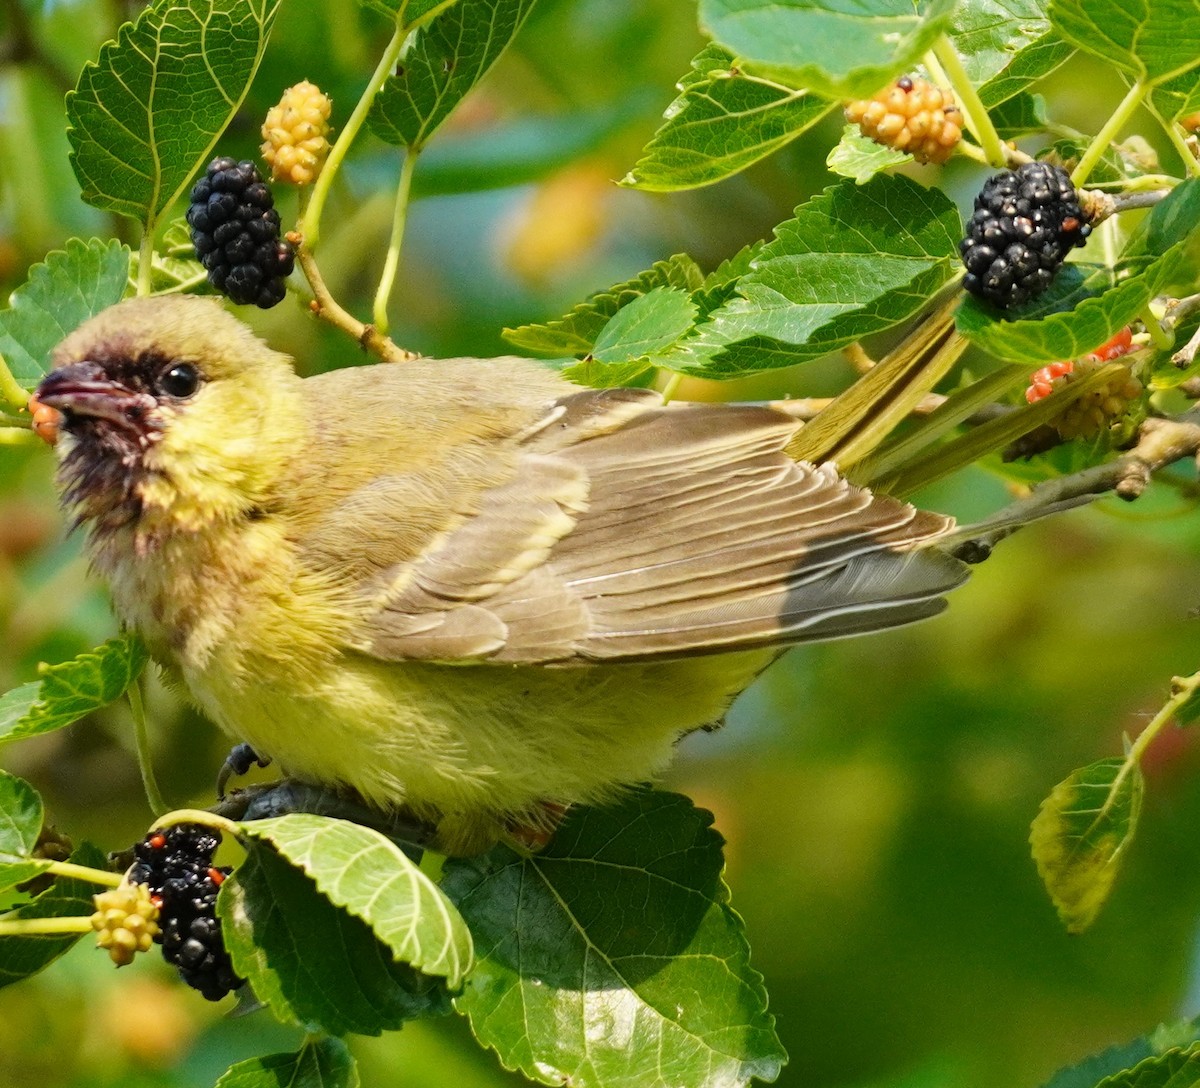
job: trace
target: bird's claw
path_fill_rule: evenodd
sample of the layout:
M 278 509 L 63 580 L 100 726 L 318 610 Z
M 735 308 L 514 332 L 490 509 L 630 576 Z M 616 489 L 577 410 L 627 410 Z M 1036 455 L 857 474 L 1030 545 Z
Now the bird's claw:
M 226 795 L 226 787 L 232 777 L 245 775 L 254 766 L 265 767 L 271 763 L 270 757 L 262 757 L 248 744 L 243 742 L 236 745 L 229 752 L 217 776 L 216 791 L 218 800 L 224 800 Z

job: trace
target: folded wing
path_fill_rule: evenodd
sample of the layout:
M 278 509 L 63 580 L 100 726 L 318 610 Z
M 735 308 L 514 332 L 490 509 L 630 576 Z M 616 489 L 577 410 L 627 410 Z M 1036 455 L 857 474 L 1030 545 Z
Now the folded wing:
M 521 449 L 512 478 L 484 494 L 474 517 L 433 543 L 418 559 L 372 579 L 376 605 L 358 648 L 387 659 L 560 664 L 637 661 L 758 648 L 862 633 L 915 621 L 942 610 L 942 596 L 967 578 L 966 565 L 928 544 L 952 530 L 954 521 L 851 485 L 830 465 L 795 463 L 782 450 L 798 424 L 782 412 L 752 405 L 662 405 L 656 393 L 613 389 L 576 393 L 560 400 L 542 422 L 519 437 Z

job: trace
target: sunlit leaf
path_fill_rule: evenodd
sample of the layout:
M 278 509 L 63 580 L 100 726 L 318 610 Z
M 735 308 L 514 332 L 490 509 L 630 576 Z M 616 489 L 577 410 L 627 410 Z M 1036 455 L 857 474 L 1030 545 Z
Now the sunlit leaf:
M 85 66 L 74 91 L 67 96 L 71 161 L 88 204 L 152 223 L 179 196 L 200 163 L 204 161 L 242 102 L 260 62 L 278 7 L 278 0 L 158 0 L 102 48 L 98 60 Z
M 468 970 L 472 959 L 471 936 L 461 918 L 437 886 L 389 839 L 372 829 L 345 821 L 315 815 L 298 814 L 243 823 L 243 835 L 269 843 L 288 862 L 304 872 L 330 901 L 365 922 L 398 959 L 428 974 L 444 978 L 451 988 L 457 987 Z
M 1061 36 L 1079 48 L 1130 73 L 1136 78 L 1155 83 L 1175 77 L 1199 65 L 1200 57 L 1195 35 L 1183 32 L 1182 28 L 1196 26 L 1200 20 L 1200 0 L 1050 0 L 1049 15 L 1052 25 Z
M 43 820 L 43 805 L 40 797 L 34 788 L 22 779 L 0 769 L 0 863 L 29 858 L 41 831 Z
M 832 173 L 851 178 L 859 185 L 864 184 L 877 174 L 892 167 L 913 161 L 910 154 L 882 145 L 862 134 L 857 125 L 847 125 L 838 144 L 832 148 L 827 158 L 827 167 Z
M 961 0 L 955 11 L 951 36 L 966 71 L 985 106 L 991 108 L 1019 93 L 1063 63 L 1071 55 L 1072 47 L 1053 33 L 1043 4 L 1037 0 Z
M 42 668 L 41 680 L 23 685 L 0 696 L 0 742 L 36 735 L 63 727 L 119 698 L 136 679 L 149 659 L 144 646 L 136 635 L 125 635 L 110 640 L 97 648 L 68 661 Z
M 30 267 L 26 282 L 11 295 L 9 308 L 0 312 L 0 350 L 16 380 L 27 387 L 34 387 L 48 369 L 51 352 L 63 338 L 86 320 L 121 300 L 127 287 L 130 257 L 128 248 L 116 241 L 70 239 L 63 250 L 49 252 L 43 262 Z
M 825 115 L 834 106 L 829 100 L 745 75 L 734 66 L 732 53 L 712 42 L 692 60 L 692 72 L 677 84 L 681 93 L 664 112 L 665 122 L 644 149 L 642 156 L 621 184 L 652 191 L 672 191 L 710 184 L 746 168 L 791 141 Z
M 226 944 L 235 970 L 250 983 L 256 997 L 283 1020 L 290 1020 L 333 1034 L 353 1033 L 372 1035 L 399 1028 L 407 1020 L 449 1011 L 449 998 L 441 979 L 420 972 L 408 963 L 396 960 L 393 950 L 382 942 L 368 923 L 332 902 L 305 872 L 278 854 L 268 842 L 248 839 L 248 856 L 222 886 L 218 905 Z M 388 898 L 385 869 L 376 877 Z
M 633 300 L 612 316 L 598 335 L 590 353 L 599 362 L 618 362 L 638 358 L 666 349 L 688 330 L 696 315 L 696 307 L 686 292 L 678 288 L 659 287 Z
M 1200 1046 L 1193 1046 L 1185 1049 L 1175 1049 L 1163 1054 L 1146 1058 L 1130 1069 L 1110 1075 L 1097 1083 L 1094 1088 L 1196 1088 L 1200 1083 Z
M 385 82 L 368 115 L 368 123 L 373 132 L 384 141 L 420 149 L 501 56 L 533 7 L 534 0 L 460 0 L 431 21 L 420 33 L 415 44 L 404 57 L 396 71 Z
M 776 78 L 792 87 L 804 88 L 836 98 L 869 96 L 897 75 L 913 68 L 942 32 L 949 29 L 955 0 L 875 0 L 869 5 L 847 5 L 828 0 L 700 0 L 700 23 L 714 39 L 729 48 L 747 70 Z
M 1146 1059 L 1164 1057 L 1169 1053 L 1194 1049 L 1193 1044 L 1200 1040 L 1200 1021 L 1194 1018 L 1161 1025 L 1153 1032 L 1126 1043 L 1111 1047 L 1057 1072 L 1042 1088 L 1097 1088 L 1097 1084 L 1109 1084 L 1108 1078 L 1134 1070 Z M 1140 1082 L 1133 1083 L 1141 1088 Z
M 305 1042 L 298 1052 L 275 1054 L 252 1058 L 234 1065 L 217 1081 L 215 1088 L 357 1088 L 360 1083 L 355 1062 L 346 1045 L 341 1039 L 326 1037 Z
M 728 892 L 722 880 L 722 839 L 710 828 L 711 816 L 678 795 L 641 791 L 614 808 L 573 810 L 543 853 L 524 857 L 502 846 L 480 858 L 447 863 L 444 886 L 471 923 L 480 959 L 455 1005 L 469 1017 L 478 1040 L 497 1051 L 503 1063 L 544 1084 L 570 1084 L 578 1088 L 733 1088 L 754 1078 L 774 1080 L 784 1060 L 758 973 L 750 967 L 741 921 L 728 905 Z
M 796 217 L 777 226 L 774 239 L 755 254 L 752 270 L 738 280 L 736 293 L 679 345 L 670 362 L 674 368 L 706 377 L 732 377 L 817 358 L 862 337 L 896 324 L 918 312 L 952 274 L 962 227 L 957 210 L 947 196 L 904 177 L 880 175 L 861 187 L 846 181 L 833 186 L 796 209 Z
M 1152 90 L 1151 99 L 1158 112 L 1167 120 L 1179 119 L 1200 111 L 1200 71 L 1193 69 L 1158 85 Z
M 576 306 L 563 318 L 542 324 L 533 324 L 503 330 L 504 339 L 517 347 L 535 353 L 559 356 L 586 355 L 591 351 L 597 337 L 617 310 L 659 287 L 681 288 L 690 291 L 698 290 L 706 279 L 693 259 L 684 254 L 678 254 L 656 263 L 651 268 L 632 279 L 598 292 Z
M 1043 803 L 1031 829 L 1030 842 L 1039 873 L 1064 924 L 1070 932 L 1078 933 L 1089 927 L 1110 895 L 1124 854 L 1136 830 L 1144 788 L 1144 777 L 1139 764 L 1116 757 L 1095 762 L 1078 770 L 1056 786 Z

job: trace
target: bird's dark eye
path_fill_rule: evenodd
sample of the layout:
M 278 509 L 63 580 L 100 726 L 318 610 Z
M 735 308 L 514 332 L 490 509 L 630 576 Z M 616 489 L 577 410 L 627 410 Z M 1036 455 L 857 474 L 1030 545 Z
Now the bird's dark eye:
M 196 393 L 201 383 L 201 374 L 195 366 L 186 362 L 179 362 L 171 365 L 160 374 L 157 380 L 157 388 L 161 393 L 174 399 L 187 399 Z

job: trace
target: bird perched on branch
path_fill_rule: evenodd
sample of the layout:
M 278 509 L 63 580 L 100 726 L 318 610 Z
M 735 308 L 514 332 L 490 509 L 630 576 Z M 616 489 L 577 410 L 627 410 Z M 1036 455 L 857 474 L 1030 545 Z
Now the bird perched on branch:
M 125 301 L 84 324 L 62 343 L 36 397 L 63 414 L 59 475 L 65 505 L 86 530 L 89 558 L 109 583 L 118 616 L 141 633 L 155 659 L 221 727 L 301 781 L 352 789 L 373 807 L 406 807 L 437 828 L 436 842 L 446 853 L 478 852 L 510 829 L 540 824 L 557 806 L 602 801 L 660 771 L 681 735 L 719 722 L 733 698 L 788 644 L 878 631 L 933 615 L 968 569 L 941 547 L 954 521 L 849 484 L 832 466 L 793 462 L 783 451 L 800 424 L 781 409 L 765 406 L 665 404 L 652 390 L 581 390 L 537 363 L 517 358 L 430 360 L 347 368 L 305 379 L 213 300 L 173 296 Z

